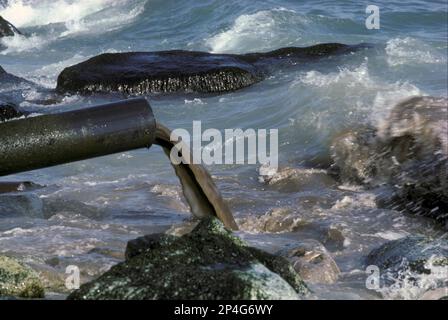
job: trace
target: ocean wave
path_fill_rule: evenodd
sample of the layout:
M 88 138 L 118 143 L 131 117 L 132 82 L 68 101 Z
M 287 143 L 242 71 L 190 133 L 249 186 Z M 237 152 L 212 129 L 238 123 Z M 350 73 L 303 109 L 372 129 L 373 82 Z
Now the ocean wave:
M 39 28 L 39 32 L 33 32 L 30 36 L 22 35 L 18 35 L 2 38 L 0 43 L 7 48 L 0 52 L 2 55 L 13 53 L 32 51 L 37 50 L 56 40 L 69 36 L 83 34 L 99 34 L 112 31 L 122 27 L 131 22 L 144 11 L 146 1 L 114 0 L 105 0 L 83 1 L 75 2 L 63 0 L 55 1 L 36 1 L 15 0 L 8 2 L 7 6 L 0 10 L 0 14 L 19 28 L 43 26 L 51 24 L 62 24 L 62 28 L 52 27 L 47 31 Z
M 105 0 L 71 1 L 63 0 L 52 1 L 43 0 L 34 1 L 30 0 L 9 0 L 5 8 L 0 9 L 0 15 L 12 23 L 17 27 L 25 27 L 45 25 L 55 23 L 67 22 L 78 20 L 112 6 L 125 4 L 129 1 Z
M 408 64 L 446 64 L 447 60 L 445 55 L 438 52 L 432 47 L 420 40 L 409 37 L 403 38 L 395 38 L 388 41 L 385 49 L 387 56 L 387 63 L 391 66 L 395 66 Z
M 408 82 L 388 82 L 376 77 L 372 75 L 369 69 L 369 62 L 367 58 L 360 65 L 352 67 L 344 67 L 335 72 L 323 73 L 319 71 L 313 70 L 303 73 L 291 84 L 290 89 L 299 88 L 316 91 L 316 97 L 324 97 L 327 102 L 331 101 L 332 105 L 342 104 L 342 108 L 325 108 L 324 115 L 327 120 L 322 125 L 329 124 L 339 115 L 347 117 L 356 117 L 356 120 L 377 124 L 388 116 L 391 107 L 404 98 L 415 95 L 422 95 L 422 91 L 414 85 Z M 315 110 L 312 114 L 319 115 L 320 122 L 323 122 L 322 115 Z
M 34 34 L 27 36 L 17 34 L 17 35 L 6 37 L 0 38 L 0 48 L 5 47 L 5 49 L 0 52 L 0 54 L 5 55 L 12 53 L 16 53 L 29 51 L 39 49 L 46 45 L 50 40 L 50 38 L 45 37 Z
M 256 51 L 260 51 L 291 45 L 300 41 L 303 27 L 310 22 L 307 17 L 297 14 L 295 11 L 283 8 L 275 8 L 270 10 L 263 10 L 250 14 L 243 14 L 238 17 L 230 28 L 215 35 L 206 40 L 206 45 L 212 52 L 219 53 Z
M 58 75 L 65 67 L 79 63 L 88 58 L 80 54 L 76 54 L 71 57 L 67 59 L 57 62 L 46 65 L 34 71 L 27 75 L 29 79 L 43 86 L 48 88 L 52 88 L 56 87 L 56 80 Z

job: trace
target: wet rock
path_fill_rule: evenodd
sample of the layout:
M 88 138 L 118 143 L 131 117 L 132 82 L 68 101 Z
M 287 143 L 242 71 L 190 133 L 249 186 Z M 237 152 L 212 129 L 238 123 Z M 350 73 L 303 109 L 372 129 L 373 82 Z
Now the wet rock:
M 94 92 L 105 92 L 116 91 L 131 94 L 142 94 L 156 92 L 174 92 L 178 91 L 195 92 L 221 92 L 230 91 L 246 87 L 259 81 L 261 76 L 256 68 L 251 64 L 232 56 L 211 54 L 202 52 L 175 51 L 158 52 L 108 53 L 97 56 L 77 65 L 64 69 L 58 77 L 57 86 L 58 91 L 79 92 L 83 93 Z
M 74 215 L 78 214 L 91 219 L 102 219 L 105 215 L 105 211 L 102 209 L 91 205 L 85 204 L 79 201 L 69 199 L 57 198 L 45 198 L 43 201 L 43 213 L 44 217 L 48 219 L 58 214 Z
M 329 227 L 329 228 L 324 231 L 323 229 L 322 243 L 330 250 L 333 251 L 343 250 L 346 239 L 344 235 L 343 231 L 336 227 Z
M 68 275 L 65 272 L 65 270 L 58 270 L 52 266 L 39 263 L 29 263 L 30 267 L 38 274 L 40 280 L 45 291 L 46 295 L 52 292 L 64 293 L 68 294 L 68 290 L 66 286 L 66 279 Z
M 32 270 L 16 260 L 5 256 L 0 256 L 0 297 L 10 296 L 24 298 L 44 298 L 44 288 L 36 273 Z
M 369 127 L 352 130 L 348 130 L 337 135 L 334 139 L 331 147 L 333 159 L 333 173 L 337 174 L 343 182 L 348 183 L 364 184 L 369 183 L 376 173 L 375 162 L 377 159 L 376 151 L 373 147 L 376 142 L 376 129 Z
M 175 50 L 169 51 L 147 52 L 107 53 L 92 58 L 76 65 L 64 69 L 58 77 L 57 84 L 57 90 L 61 92 L 74 92 L 81 93 L 117 91 L 129 94 L 139 94 L 181 92 L 215 93 L 232 91 L 244 88 L 262 80 L 272 64 L 289 64 L 307 61 L 331 55 L 352 52 L 361 48 L 363 46 L 351 46 L 340 44 L 322 44 L 305 48 L 285 48 L 265 53 L 253 53 L 244 55 L 228 54 L 215 54 L 204 52 Z
M 373 265 L 378 267 L 380 271 L 381 286 L 384 292 L 391 293 L 395 290 L 406 289 L 413 294 L 412 298 L 416 298 L 426 293 L 426 292 L 440 288 L 448 288 L 448 241 L 442 238 L 436 239 L 432 239 L 421 236 L 409 236 L 404 238 L 388 242 L 370 252 L 366 259 L 366 265 Z
M 207 219 L 200 222 L 192 232 L 181 237 L 158 235 L 135 240 L 129 244 L 126 255 L 128 260 L 113 267 L 97 279 L 81 286 L 79 290 L 73 292 L 68 298 L 73 299 L 296 299 L 307 292 L 306 286 L 286 260 L 249 247 L 229 231 L 216 219 Z
M 189 233 L 195 228 L 200 221 L 201 220 L 196 219 L 192 219 L 192 220 L 183 221 L 182 223 L 172 225 L 165 233 L 165 234 L 179 237 Z
M 11 103 L 4 103 L 0 101 L 0 122 L 16 118 L 19 118 L 28 114 L 27 112 L 19 110 L 19 108 L 13 104 Z
M 44 187 L 40 185 L 29 181 L 9 182 L 5 182 L 0 182 L 0 194 L 3 193 L 18 192 L 22 192 L 35 190 Z
M 368 264 L 376 265 L 381 268 L 388 269 L 401 268 L 403 260 L 405 260 L 411 270 L 416 272 L 429 274 L 431 270 L 427 268 L 427 262 L 432 258 L 434 265 L 444 265 L 448 266 L 448 240 L 438 239 L 435 240 L 421 236 L 409 236 L 401 239 L 391 241 L 371 251 L 366 259 Z
M 448 177 L 447 169 L 448 163 L 448 102 L 447 98 L 423 97 L 412 97 L 396 105 L 393 109 L 385 124 L 380 128 L 366 128 L 347 132 L 337 136 L 332 145 L 334 168 L 339 176 L 344 182 L 364 184 L 369 187 L 375 187 L 387 184 L 393 187 L 394 196 L 389 200 L 384 202 L 385 205 L 402 208 L 412 213 L 431 217 L 439 221 L 443 224 L 448 220 Z
M 143 236 L 130 241 L 127 244 L 125 255 L 126 260 L 129 260 L 134 257 L 139 255 L 161 247 L 164 245 L 167 245 L 177 239 L 177 237 L 164 234 L 165 233 L 157 233 Z
M 0 16 L 0 38 L 3 37 L 13 36 L 16 34 L 21 34 L 21 32 L 14 26 L 9 22 Z
M 310 240 L 304 241 L 293 249 L 282 253 L 291 263 L 298 274 L 308 283 L 331 284 L 335 283 L 338 279 L 341 272 L 330 254 L 322 244 L 315 240 Z

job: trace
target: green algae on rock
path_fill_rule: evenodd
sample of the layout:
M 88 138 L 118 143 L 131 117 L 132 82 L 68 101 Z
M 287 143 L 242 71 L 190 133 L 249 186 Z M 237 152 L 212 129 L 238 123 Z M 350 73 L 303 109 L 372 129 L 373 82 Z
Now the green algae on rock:
M 36 273 L 30 268 L 25 266 L 14 259 L 4 256 L 0 256 L 0 297 L 9 297 L 32 298 L 44 298 L 44 289 L 42 284 Z
M 67 299 L 298 299 L 309 291 L 307 287 L 285 259 L 271 255 L 262 251 L 252 248 L 225 228 L 220 221 L 214 218 L 202 220 L 192 232 L 181 237 L 159 235 L 155 237 L 134 240 L 129 243 L 126 254 L 127 260 L 117 265 L 94 281 L 83 285 L 71 294 Z

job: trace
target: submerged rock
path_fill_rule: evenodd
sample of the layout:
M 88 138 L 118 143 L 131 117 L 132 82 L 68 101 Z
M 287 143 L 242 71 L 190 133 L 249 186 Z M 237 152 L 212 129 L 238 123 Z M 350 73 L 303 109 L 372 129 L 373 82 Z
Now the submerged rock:
M 21 181 L 19 182 L 0 182 L 0 194 L 5 193 L 18 192 L 22 192 L 35 190 L 44 187 L 40 185 L 33 182 L 27 181 Z
M 281 207 L 279 208 L 275 208 L 260 216 L 256 215 L 254 216 L 250 215 L 239 219 L 238 222 L 240 228 L 245 231 L 258 233 L 260 232 L 275 233 L 294 232 L 308 224 L 309 223 L 289 207 Z
M 236 237 L 214 218 L 201 221 L 192 232 L 181 237 L 159 235 L 143 237 L 130 242 L 126 252 L 126 261 L 115 266 L 97 279 L 82 286 L 67 298 L 72 299 L 296 299 L 307 292 L 306 286 L 286 260 L 247 246 L 243 241 Z
M 58 77 L 57 84 L 57 90 L 61 92 L 77 92 L 81 93 L 118 91 L 128 94 L 139 94 L 181 92 L 215 93 L 232 91 L 249 86 L 263 79 L 272 64 L 289 64 L 301 62 L 336 54 L 341 54 L 354 51 L 364 46 L 351 46 L 340 44 L 322 44 L 305 48 L 285 48 L 265 53 L 254 53 L 242 55 L 230 54 L 216 54 L 204 52 L 176 50 L 169 51 L 151 52 L 108 53 L 99 55 L 81 63 L 64 69 Z
M 0 255 L 0 297 L 10 297 L 8 296 L 24 298 L 44 298 L 44 289 L 42 284 L 36 273 L 28 267 L 25 266 L 14 259 Z
M 381 291 L 389 296 L 394 295 L 399 295 L 411 298 L 417 298 L 423 295 L 429 291 L 433 291 L 439 288 L 444 288 L 448 290 L 448 241 L 442 238 L 436 239 L 432 239 L 421 236 L 409 236 L 407 237 L 389 242 L 371 251 L 367 257 L 366 264 L 377 266 L 380 272 L 380 281 Z
M 309 239 L 311 240 L 304 241 L 293 249 L 283 253 L 284 256 L 292 263 L 294 268 L 303 279 L 308 283 L 332 284 L 337 281 L 341 272 L 340 271 L 336 263 L 330 254 L 322 244 L 315 240 Z
M 35 218 L 44 218 L 43 204 L 42 200 L 39 196 L 34 193 L 30 192 L 19 192 L 4 193 L 0 195 L 0 218 L 7 218 L 13 216 L 23 216 Z
M 48 197 L 43 199 L 43 214 L 44 218 L 48 219 L 55 215 L 60 214 L 65 214 L 70 216 L 79 215 L 92 219 L 100 219 L 104 217 L 106 213 L 100 208 L 90 205 L 88 205 L 80 201 L 73 200 L 61 198 Z
M 364 128 L 343 133 L 334 139 L 332 150 L 335 168 L 340 177 L 344 182 L 359 183 L 372 187 L 388 184 L 394 188 L 394 195 L 388 205 L 402 208 L 412 213 L 428 216 L 444 223 L 448 220 L 448 113 L 448 99 L 431 97 L 413 97 L 396 105 L 393 109 L 390 116 L 382 128 Z
M 427 262 L 431 259 L 433 259 L 433 265 L 446 266 L 448 267 L 448 241 L 443 239 L 432 239 L 421 236 L 409 236 L 400 239 L 391 241 L 371 251 L 367 258 L 367 264 L 376 265 L 381 268 L 390 270 L 403 268 L 402 262 L 406 259 L 406 264 L 413 272 L 430 274 L 431 270 L 428 267 Z
M 0 38 L 3 37 L 13 36 L 16 34 L 21 34 L 21 32 L 14 26 L 9 22 L 0 16 Z

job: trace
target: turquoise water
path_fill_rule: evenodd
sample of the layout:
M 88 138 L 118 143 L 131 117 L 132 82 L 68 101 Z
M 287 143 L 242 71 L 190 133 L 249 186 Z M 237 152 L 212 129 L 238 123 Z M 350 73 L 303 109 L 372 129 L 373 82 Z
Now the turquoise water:
M 171 1 L 141 0 L 45 1 L 10 0 L 0 11 L 0 15 L 15 24 L 26 35 L 0 39 L 0 65 L 9 72 L 33 81 L 35 85 L 20 87 L 0 87 L 0 98 L 14 101 L 25 109 L 38 113 L 56 112 L 121 99 L 120 94 L 55 97 L 51 90 L 55 87 L 57 76 L 63 68 L 104 52 L 147 51 L 174 49 L 199 50 L 223 53 L 241 53 L 271 50 L 287 46 L 306 46 L 324 42 L 373 43 L 374 48 L 332 60 L 275 71 L 271 77 L 253 86 L 236 92 L 213 96 L 192 94 L 148 97 L 157 119 L 171 128 L 191 128 L 193 120 L 202 120 L 204 128 L 278 128 L 280 167 L 295 168 L 298 178 L 286 177 L 279 187 L 261 183 L 258 165 L 217 165 L 208 167 L 242 227 L 241 235 L 260 247 L 275 251 L 307 239 L 323 242 L 343 273 L 335 284 L 314 286 L 315 298 L 379 298 L 364 286 L 363 258 L 371 248 L 383 242 L 417 232 L 430 235 L 440 232 L 432 223 L 421 218 L 410 217 L 396 211 L 377 208 L 374 201 L 376 195 L 357 186 L 341 186 L 325 174 L 325 166 L 329 161 L 329 145 L 336 133 L 365 124 L 381 125 L 394 103 L 411 95 L 447 96 L 447 1 L 374 1 L 380 9 L 380 30 L 367 30 L 365 25 L 367 1 Z M 189 211 L 171 167 L 158 147 L 152 147 L 150 151 L 140 150 L 2 178 L 2 180 L 27 179 L 47 187 L 30 193 L 25 205 L 20 201 L 13 206 L 14 217 L 0 220 L 0 251 L 15 254 L 57 274 L 63 274 L 66 264 L 79 264 L 86 280 L 116 263 L 120 257 L 90 251 L 98 247 L 121 253 L 127 240 L 144 233 L 162 230 L 188 219 Z M 46 210 L 44 204 L 52 202 L 55 214 L 49 219 L 30 218 L 23 212 Z M 266 230 L 266 220 L 286 218 L 296 221 L 277 230 Z M 338 229 L 343 237 L 337 241 L 328 238 L 328 230 Z M 385 298 L 409 298 L 410 292 L 400 292 Z M 45 261 L 58 256 L 61 262 L 54 267 Z M 38 102 L 52 98 L 54 103 L 46 104 Z

